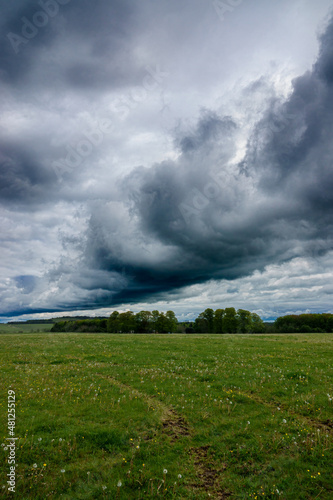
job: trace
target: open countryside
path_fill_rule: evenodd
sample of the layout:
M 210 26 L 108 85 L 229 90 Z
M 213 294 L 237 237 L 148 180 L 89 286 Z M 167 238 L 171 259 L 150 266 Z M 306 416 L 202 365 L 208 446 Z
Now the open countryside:
M 187 499 L 230 498 L 331 499 L 333 494 L 332 464 L 333 390 L 332 372 L 333 338 L 331 334 L 229 335 L 185 335 L 50 333 L 6 333 L 15 325 L 1 325 L 0 348 L 2 353 L 1 360 L 0 422 L 2 431 L 6 429 L 6 396 L 9 385 L 16 395 L 17 473 L 16 493 L 19 498 L 108 499 L 130 499 L 163 498 Z M 6 432 L 2 434 L 1 484 L 6 483 Z M 6 497 L 7 492 L 0 488 L 0 497 Z

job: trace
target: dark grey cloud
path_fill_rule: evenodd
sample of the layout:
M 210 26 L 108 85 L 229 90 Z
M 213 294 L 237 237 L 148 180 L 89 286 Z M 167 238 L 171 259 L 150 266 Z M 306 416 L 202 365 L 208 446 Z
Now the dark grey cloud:
M 105 87 L 113 88 L 139 81 L 143 69 L 132 56 L 131 46 L 136 30 L 135 16 L 136 6 L 127 1 L 113 0 L 109 2 L 99 0 L 95 2 L 71 0 L 59 0 L 29 2 L 17 0 L 6 6 L 6 15 L 1 26 L 0 37 L 0 76 L 2 81 L 19 87 L 33 85 L 32 92 L 47 83 L 60 89 L 70 86 L 78 90 Z
M 36 279 L 34 276 L 24 275 L 22 276 L 17 276 L 15 279 L 16 284 L 19 289 L 25 294 L 31 293 L 34 290 L 35 286 Z
M 7 142 L 6 144 L 0 144 L 0 203 L 19 205 L 38 205 L 45 202 L 50 196 L 51 189 L 54 185 L 55 178 L 55 174 L 42 164 L 38 154 L 25 144 L 21 144 L 15 143 L 11 144 Z
M 191 133 L 178 134 L 175 141 L 181 151 L 178 160 L 135 170 L 123 182 L 124 195 L 128 200 L 130 212 L 148 248 L 150 240 L 162 245 L 161 253 L 148 261 L 138 247 L 136 257 L 128 261 L 124 252 L 116 251 L 119 244 L 116 233 L 111 243 L 106 236 L 108 224 L 99 225 L 96 220 L 91 220 L 88 252 L 93 261 L 106 271 L 123 269 L 133 284 L 119 295 L 119 300 L 138 300 L 148 296 L 213 279 L 236 279 L 264 269 L 269 263 L 281 263 L 300 256 L 322 255 L 333 249 L 332 214 L 333 207 L 332 128 L 332 83 L 326 76 L 330 63 L 332 20 L 322 38 L 319 58 L 312 70 L 293 81 L 291 95 L 285 100 L 276 98 L 271 100 L 263 118 L 257 123 L 248 143 L 244 160 L 240 163 L 232 162 L 237 124 L 232 118 L 205 112 Z

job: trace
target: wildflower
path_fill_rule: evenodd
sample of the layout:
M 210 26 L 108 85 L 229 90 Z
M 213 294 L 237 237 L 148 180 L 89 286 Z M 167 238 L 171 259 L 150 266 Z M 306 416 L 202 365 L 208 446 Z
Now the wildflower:
M 122 482 L 119 480 L 117 484 L 117 487 L 121 487 L 122 486 Z
M 163 472 L 163 474 L 167 474 L 168 473 L 167 469 L 164 469 Z
M 102 486 L 102 489 L 105 490 L 108 488 L 106 486 Z
M 138 445 L 135 447 L 138 449 L 141 447 Z
M 37 464 L 35 462 L 33 465 L 33 468 L 37 468 Z
M 41 441 L 43 439 L 40 437 L 39 436 L 38 441 Z
M 286 419 L 284 419 L 283 418 L 282 423 L 287 423 Z
M 181 479 L 182 477 L 182 475 L 180 474 L 178 474 L 178 478 Z
M 247 425 L 250 425 L 250 421 L 247 421 Z
M 61 469 L 61 473 L 65 473 L 65 469 Z
M 59 442 L 63 441 L 62 440 L 62 438 L 59 438 Z

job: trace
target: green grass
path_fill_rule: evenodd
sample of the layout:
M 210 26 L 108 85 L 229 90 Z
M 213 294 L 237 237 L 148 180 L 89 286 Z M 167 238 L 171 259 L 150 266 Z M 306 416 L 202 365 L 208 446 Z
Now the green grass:
M 0 335 L 6 333 L 4 334 L 17 333 L 29 333 L 46 332 L 50 332 L 51 328 L 52 328 L 53 324 L 41 323 L 34 323 L 26 324 L 28 323 L 16 324 L 0 324 Z
M 16 464 L 16 496 L 21 499 L 144 499 L 148 498 L 185 499 L 231 498 L 240 499 L 333 499 L 333 448 L 332 444 L 333 402 L 327 395 L 333 395 L 332 369 L 333 334 L 295 335 L 172 335 L 32 334 L 0 335 L 0 444 L 7 443 L 7 391 L 12 388 L 16 394 Z M 8 449 L 0 445 L 0 499 L 8 496 L 6 482 Z

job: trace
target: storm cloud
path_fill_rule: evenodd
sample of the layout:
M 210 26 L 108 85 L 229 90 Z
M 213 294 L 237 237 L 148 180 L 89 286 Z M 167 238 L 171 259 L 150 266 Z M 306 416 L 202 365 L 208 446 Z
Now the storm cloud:
M 171 303 L 181 318 L 196 311 L 199 303 L 246 306 L 270 318 L 287 311 L 327 310 L 331 292 L 329 281 L 331 273 L 333 190 L 332 146 L 333 128 L 333 21 L 327 0 L 315 9 L 305 3 L 301 13 L 292 1 L 269 7 L 263 2 L 247 2 L 231 9 L 222 21 L 212 2 L 167 2 L 87 1 L 45 1 L 35 2 L 15 1 L 5 6 L 0 32 L 0 75 L 3 92 L 0 138 L 1 265 L 0 308 L 3 317 L 59 311 L 111 310 L 117 306 L 136 308 L 159 303 L 162 308 Z M 297 294 L 291 299 L 284 282 L 267 277 L 284 272 L 285 280 L 292 280 L 294 265 L 297 269 Z M 322 302 L 320 306 L 308 297 L 315 284 L 308 282 L 319 268 L 316 293 Z M 281 42 L 281 31 L 288 40 L 295 42 L 291 55 L 287 42 Z M 272 31 L 267 22 L 269 16 L 277 18 Z M 277 307 L 271 307 L 268 297 L 274 293 Z M 304 24 L 294 30 L 295 21 Z

